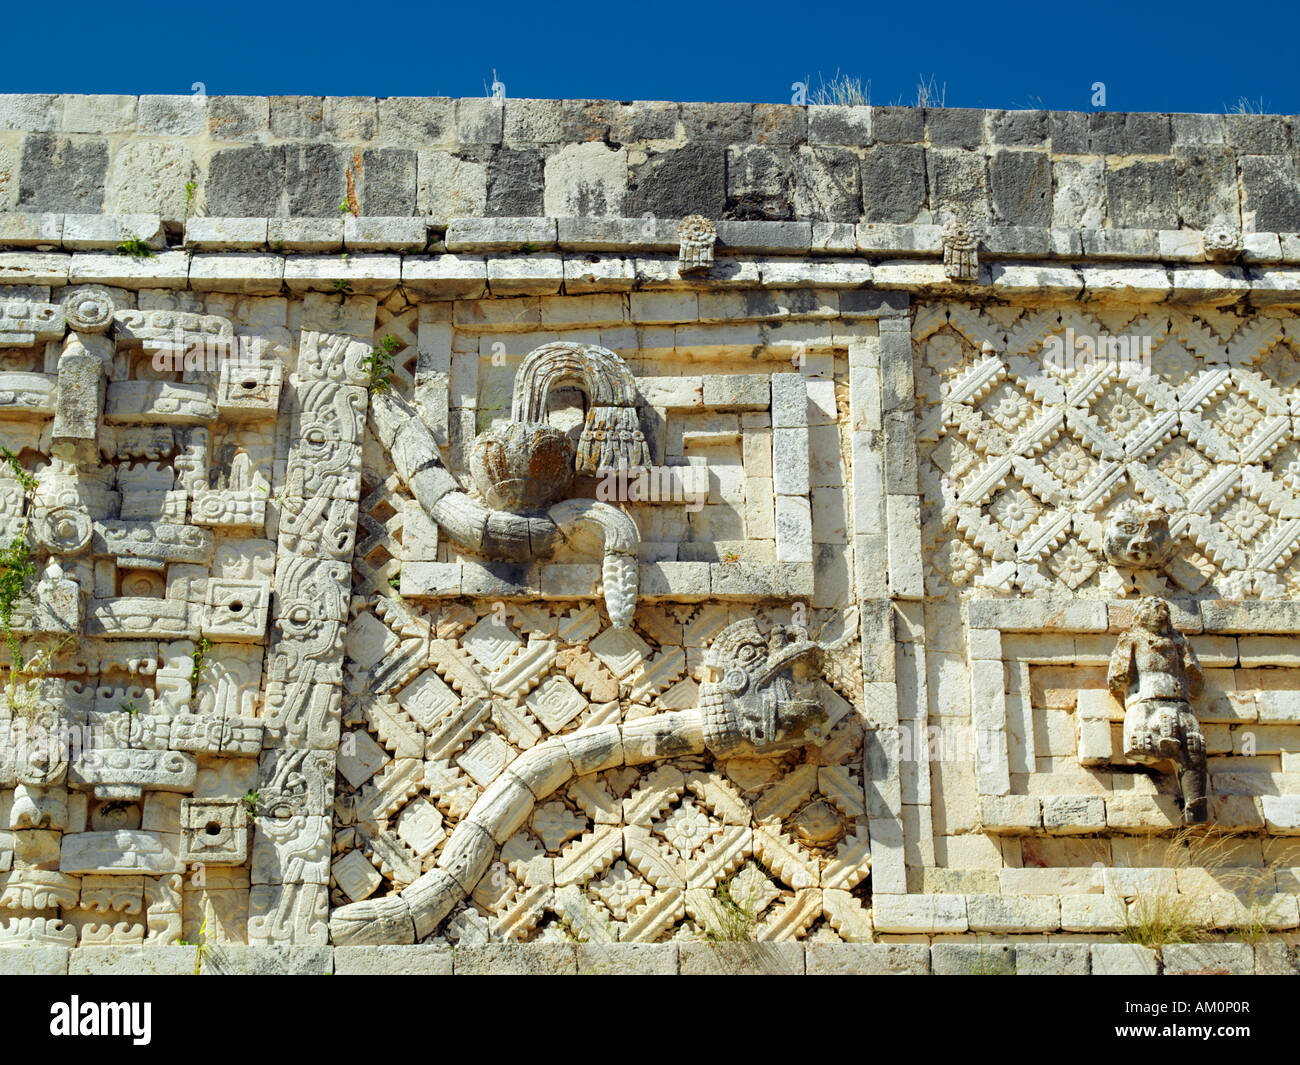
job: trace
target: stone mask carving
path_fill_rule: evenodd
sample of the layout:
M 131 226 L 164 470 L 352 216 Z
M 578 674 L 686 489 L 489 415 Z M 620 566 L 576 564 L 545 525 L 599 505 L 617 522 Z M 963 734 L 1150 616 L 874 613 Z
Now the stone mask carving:
M 1128 569 L 1158 569 L 1173 553 L 1174 543 L 1170 534 L 1168 516 L 1158 508 L 1145 508 L 1126 502 L 1116 509 L 1107 521 L 1104 530 L 1103 550 L 1108 560 L 1114 565 Z

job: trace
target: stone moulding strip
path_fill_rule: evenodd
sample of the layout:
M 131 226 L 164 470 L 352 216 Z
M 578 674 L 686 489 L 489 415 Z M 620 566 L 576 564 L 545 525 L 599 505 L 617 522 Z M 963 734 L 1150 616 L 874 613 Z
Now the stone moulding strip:
M 349 215 L 338 218 L 196 217 L 186 222 L 184 246 L 192 251 L 259 251 L 307 253 L 448 251 L 452 253 L 521 255 L 551 251 L 623 253 L 630 255 L 677 254 L 677 220 L 632 218 L 461 218 L 436 227 L 423 218 Z M 924 224 L 734 221 L 718 221 L 717 257 L 749 255 L 942 259 L 942 226 Z M 1074 229 L 1025 226 L 991 226 L 980 234 L 979 255 L 982 260 L 1135 261 L 1202 264 L 1218 257 L 1207 253 L 1204 230 Z M 158 215 L 99 215 L 5 212 L 0 213 L 0 248 L 77 251 L 112 250 L 125 239 L 140 239 L 156 251 L 166 248 L 165 230 Z M 1235 261 L 1246 264 L 1300 264 L 1300 233 L 1244 232 Z
M 683 290 L 788 288 L 867 289 L 908 292 L 919 298 L 963 296 L 974 299 L 999 298 L 1048 301 L 1105 299 L 1149 303 L 1165 302 L 1228 305 L 1248 299 L 1256 306 L 1300 306 L 1300 267 L 1259 268 L 1205 264 L 1169 267 L 1137 263 L 1041 263 L 1004 261 L 982 263 L 976 282 L 955 282 L 945 277 L 941 263 L 904 259 L 836 264 L 822 258 L 771 260 L 722 260 L 709 277 L 678 278 L 674 257 L 596 260 L 544 252 L 516 258 L 457 255 L 407 256 L 388 254 L 289 256 L 258 252 L 192 253 L 172 249 L 144 259 L 108 253 L 0 251 L 0 285 L 45 285 L 90 284 L 266 295 L 339 292 L 342 282 L 348 295 L 384 294 L 401 285 L 412 295 L 437 300 L 670 289 Z

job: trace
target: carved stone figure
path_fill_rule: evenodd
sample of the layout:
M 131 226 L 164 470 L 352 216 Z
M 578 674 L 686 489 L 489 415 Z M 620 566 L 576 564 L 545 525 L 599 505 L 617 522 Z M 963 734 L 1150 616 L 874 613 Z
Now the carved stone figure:
M 978 275 L 978 237 L 964 223 L 957 219 L 952 219 L 945 225 L 942 238 L 943 256 L 945 276 L 953 280 L 970 281 L 976 280 Z
M 1172 761 L 1179 767 L 1186 824 L 1200 824 L 1208 820 L 1205 741 L 1190 702 L 1203 690 L 1203 672 L 1187 640 L 1173 628 L 1168 604 L 1152 596 L 1138 601 L 1130 628 L 1121 635 L 1109 662 L 1108 685 L 1113 695 L 1125 705 L 1123 736 L 1125 758 L 1144 764 Z
M 679 225 L 679 274 L 708 271 L 713 265 L 714 259 L 714 247 L 717 235 L 716 227 L 712 221 L 701 215 L 690 215 L 683 219 Z
M 718 757 L 772 754 L 809 744 L 820 745 L 826 740 L 828 713 L 807 687 L 819 670 L 823 648 L 798 628 L 777 626 L 765 637 L 754 620 L 747 618 L 721 631 L 705 659 L 713 678 L 702 683 L 698 707 L 655 714 L 621 724 L 600 725 L 553 737 L 521 754 L 495 779 L 459 823 L 434 867 L 396 895 L 344 905 L 331 916 L 331 932 L 334 943 L 409 943 L 430 935 L 461 899 L 472 893 L 488 868 L 497 847 L 507 841 L 529 819 L 534 807 L 574 777 L 708 751 Z
M 1229 262 L 1238 259 L 1244 250 L 1241 232 L 1237 226 L 1229 223 L 1220 223 L 1204 229 L 1202 237 L 1203 248 L 1208 261 Z
M 1116 566 L 1132 569 L 1156 569 L 1173 553 L 1174 543 L 1170 533 L 1168 517 L 1161 508 L 1144 508 L 1130 502 L 1123 504 L 1113 512 L 1105 527 L 1103 548 L 1108 560 Z
M 604 592 L 609 613 L 616 626 L 629 626 L 637 599 L 637 527 L 630 517 L 606 502 L 576 499 L 553 503 L 569 487 L 575 474 L 625 473 L 650 466 L 649 450 L 639 425 L 635 383 L 625 363 L 615 353 L 593 345 L 554 343 L 537 348 L 526 357 L 516 376 L 511 421 L 481 434 L 473 443 L 469 466 L 481 499 L 468 494 L 442 462 L 435 438 L 412 405 L 388 391 L 375 394 L 370 405 L 371 423 L 379 440 L 389 449 L 396 472 L 431 519 L 457 544 L 498 559 L 525 562 L 548 557 L 574 525 L 595 525 L 604 536 Z M 547 395 L 554 389 L 572 384 L 581 388 L 591 403 L 576 447 L 563 432 L 544 421 Z

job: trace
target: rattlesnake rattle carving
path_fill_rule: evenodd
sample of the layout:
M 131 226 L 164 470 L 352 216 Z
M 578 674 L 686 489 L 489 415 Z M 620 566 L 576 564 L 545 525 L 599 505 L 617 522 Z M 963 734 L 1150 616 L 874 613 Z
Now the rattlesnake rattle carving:
M 455 829 L 433 868 L 397 894 L 342 906 L 331 915 L 330 928 L 334 944 L 404 944 L 419 941 L 433 932 L 454 907 L 472 892 L 489 867 L 497 848 L 525 825 L 536 805 L 574 778 L 623 766 L 634 766 L 707 751 L 720 758 L 742 755 L 770 755 L 808 744 L 819 745 L 826 740 L 828 715 L 819 700 L 803 696 L 827 648 L 808 639 L 805 630 L 778 626 L 765 638 L 754 620 L 746 619 L 725 628 L 712 645 L 704 663 L 718 679 L 702 683 L 698 707 L 660 713 L 623 724 L 597 726 L 553 737 L 521 754 L 483 793 Z

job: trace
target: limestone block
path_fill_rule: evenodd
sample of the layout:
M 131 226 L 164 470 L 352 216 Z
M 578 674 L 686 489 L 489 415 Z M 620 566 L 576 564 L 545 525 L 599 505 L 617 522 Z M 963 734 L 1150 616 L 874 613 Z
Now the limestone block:
M 1232 975 L 1248 975 L 1254 973 L 1254 952 L 1250 944 L 1240 943 L 1215 943 L 1170 944 L 1161 951 L 1165 975 L 1223 974 Z
M 162 874 L 183 872 L 185 867 L 180 851 L 179 837 L 159 833 L 123 829 L 114 831 L 70 833 L 63 836 L 60 851 L 60 870 L 72 874 Z
M 755 943 L 705 943 L 685 941 L 679 945 L 681 975 L 803 975 L 805 971 L 804 945 L 800 943 L 759 942 Z
M 837 943 L 810 942 L 805 946 L 807 975 L 927 975 L 930 971 L 930 950 L 925 944 Z
M 334 975 L 452 975 L 454 953 L 451 947 L 439 944 L 419 944 L 403 946 L 340 946 L 333 948 Z
M 1096 943 L 1091 946 L 1091 972 L 1096 975 L 1127 975 L 1154 976 L 1159 970 L 1155 950 L 1135 944 L 1125 943 Z

